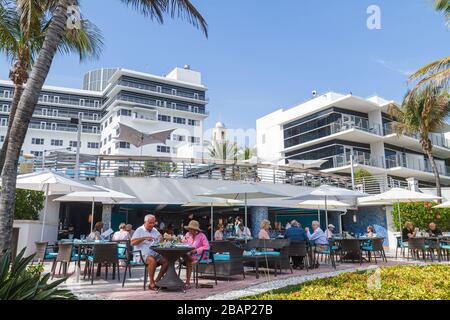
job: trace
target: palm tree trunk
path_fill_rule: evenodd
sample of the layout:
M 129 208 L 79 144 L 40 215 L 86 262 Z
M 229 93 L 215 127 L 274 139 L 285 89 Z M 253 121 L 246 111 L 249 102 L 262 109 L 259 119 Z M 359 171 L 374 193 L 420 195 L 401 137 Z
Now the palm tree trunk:
M 2 176 L 2 191 L 0 195 L 0 255 L 5 254 L 10 247 L 13 221 L 13 213 L 18 163 L 20 153 L 27 131 L 29 123 L 39 98 L 40 93 L 49 72 L 52 62 L 65 31 L 67 19 L 67 8 L 73 4 L 77 4 L 77 1 L 71 0 L 59 0 L 57 7 L 53 15 L 43 46 L 35 63 L 32 69 L 31 75 L 18 106 L 16 114 L 11 129 Z
M 10 133 L 15 116 L 20 99 L 22 95 L 24 89 L 22 84 L 16 84 L 15 86 L 13 98 L 11 104 L 8 122 L 8 127 L 6 135 L 4 139 L 4 142 L 0 152 L 0 172 L 2 172 L 6 156 L 6 152 L 7 150 Z
M 431 141 L 427 140 L 429 141 L 425 142 L 423 148 L 429 159 L 430 163 L 432 167 L 433 173 L 435 177 L 436 190 L 436 194 L 439 198 L 440 197 L 442 196 L 442 192 L 441 187 L 439 170 L 438 172 L 436 164 L 434 157 L 432 153 L 432 145 Z M 437 201 L 440 203 L 441 201 L 442 200 Z

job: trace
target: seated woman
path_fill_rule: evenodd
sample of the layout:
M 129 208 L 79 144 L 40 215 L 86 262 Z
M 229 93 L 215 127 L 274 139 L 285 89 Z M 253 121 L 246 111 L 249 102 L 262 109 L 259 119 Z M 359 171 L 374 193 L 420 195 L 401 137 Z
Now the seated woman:
M 419 230 L 418 228 L 414 228 L 412 222 L 407 221 L 406 223 L 405 221 L 404 227 L 402 231 L 402 241 L 407 243 L 410 238 L 415 238 L 417 233 Z
M 174 228 L 173 224 L 169 224 L 165 230 L 164 232 L 163 239 L 166 241 L 171 241 L 176 240 L 175 231 L 174 233 Z
M 260 226 L 260 231 L 258 235 L 258 239 L 263 240 L 270 240 L 269 230 L 270 230 L 271 225 L 270 221 L 266 220 L 262 220 Z
M 368 226 L 367 229 L 367 236 L 368 238 L 372 238 L 375 237 L 375 231 L 373 226 Z
M 93 240 L 91 241 L 98 240 L 102 240 L 102 235 L 101 237 L 102 230 L 104 226 L 105 225 L 101 222 L 97 222 L 94 227 L 93 231 L 91 232 L 87 238 L 89 240 Z
M 214 240 L 216 241 L 220 241 L 224 240 L 224 226 L 221 224 L 220 223 L 217 227 L 217 229 L 214 235 Z
M 190 284 L 193 264 L 197 262 L 202 259 L 208 259 L 208 257 L 204 255 L 204 252 L 210 249 L 210 246 L 207 238 L 200 228 L 199 221 L 191 220 L 188 226 L 184 228 L 188 230 L 185 236 L 183 243 L 187 244 L 195 248 L 190 252 L 187 255 L 184 260 L 185 260 L 187 271 L 186 281 L 185 285 L 185 289 L 190 289 Z
M 121 223 L 119 226 L 119 231 L 115 232 L 112 239 L 115 241 L 121 241 L 130 240 L 130 236 L 128 232 L 126 230 L 126 225 L 125 223 Z

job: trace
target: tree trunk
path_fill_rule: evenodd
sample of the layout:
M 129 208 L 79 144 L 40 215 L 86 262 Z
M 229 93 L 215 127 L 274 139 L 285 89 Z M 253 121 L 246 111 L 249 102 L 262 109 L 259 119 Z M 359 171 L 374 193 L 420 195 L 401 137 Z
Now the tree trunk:
M 2 172 L 6 155 L 10 133 L 15 116 L 20 99 L 22 95 L 24 89 L 22 84 L 16 84 L 15 86 L 14 93 L 10 109 L 9 117 L 8 122 L 8 127 L 6 135 L 4 139 L 4 142 L 0 152 L 0 172 Z
M 65 0 L 59 0 L 57 7 L 54 13 L 45 38 L 43 46 L 35 63 L 33 66 L 30 78 L 19 103 L 15 117 L 11 129 L 2 176 L 2 191 L 0 195 L 0 255 L 5 254 L 10 247 L 13 221 L 13 213 L 18 163 L 20 153 L 28 128 L 28 126 L 39 98 L 40 93 L 49 72 L 52 62 L 65 31 L 67 19 L 67 9 L 69 5 L 76 4 L 77 1 Z
M 423 148 L 429 159 L 430 163 L 432 167 L 433 173 L 435 177 L 436 189 L 436 195 L 439 197 L 443 196 L 442 195 L 441 185 L 440 182 L 440 175 L 436 165 L 434 157 L 432 153 L 432 145 L 431 141 L 427 140 L 424 144 Z M 437 202 L 441 203 L 441 199 Z

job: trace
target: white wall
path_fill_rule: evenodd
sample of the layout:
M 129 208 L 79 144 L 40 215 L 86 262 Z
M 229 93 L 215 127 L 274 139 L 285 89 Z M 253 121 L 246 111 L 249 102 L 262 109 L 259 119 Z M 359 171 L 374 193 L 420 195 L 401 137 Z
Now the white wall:
M 41 235 L 42 225 L 41 221 L 15 220 L 13 226 L 15 228 L 19 228 L 19 236 L 18 240 L 17 253 L 19 253 L 22 249 L 26 247 L 25 255 L 32 255 L 35 251 L 35 242 L 40 241 Z M 46 223 L 44 231 L 44 236 L 43 240 L 52 244 L 57 241 L 58 229 L 58 224 Z

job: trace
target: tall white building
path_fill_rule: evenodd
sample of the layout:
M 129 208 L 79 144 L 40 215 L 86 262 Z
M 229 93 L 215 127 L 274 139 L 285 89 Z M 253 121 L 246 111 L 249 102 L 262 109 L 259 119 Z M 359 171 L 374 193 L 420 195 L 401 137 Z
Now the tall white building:
M 207 89 L 202 83 L 201 73 L 191 70 L 188 65 L 183 68 L 176 68 L 164 77 L 123 69 L 102 69 L 89 72 L 84 78 L 83 89 L 44 86 L 30 124 L 23 148 L 22 153 L 42 157 L 44 152 L 71 147 L 75 150 L 77 146 L 77 124 L 72 120 L 77 119 L 82 120 L 81 153 L 96 155 L 100 154 L 111 155 L 140 155 L 151 156 L 177 156 L 177 149 L 183 145 L 183 155 L 188 156 L 190 151 L 203 140 L 203 121 L 208 117 L 206 93 Z M 170 141 L 165 143 L 145 146 L 142 150 L 125 142 L 114 140 L 118 133 L 119 122 L 143 132 L 148 133 L 169 129 L 175 129 Z M 0 140 L 2 144 L 6 134 L 10 105 L 13 94 L 13 84 L 8 81 L 0 81 Z
M 351 155 L 353 155 L 354 169 L 362 168 L 368 171 L 374 176 L 391 178 L 404 183 L 412 178 L 422 186 L 433 186 L 435 180 L 429 160 L 422 150 L 418 135 L 397 135 L 391 128 L 395 120 L 389 115 L 388 106 L 393 102 L 376 96 L 366 99 L 355 96 L 329 92 L 287 110 L 280 109 L 257 120 L 257 145 L 258 157 L 262 159 L 279 159 L 282 164 L 288 159 L 303 160 L 327 160 L 321 167 L 322 172 L 351 175 Z M 450 144 L 444 132 L 434 132 L 430 137 L 434 147 L 433 152 L 443 185 L 450 185 Z M 445 132 L 450 130 L 446 127 Z

